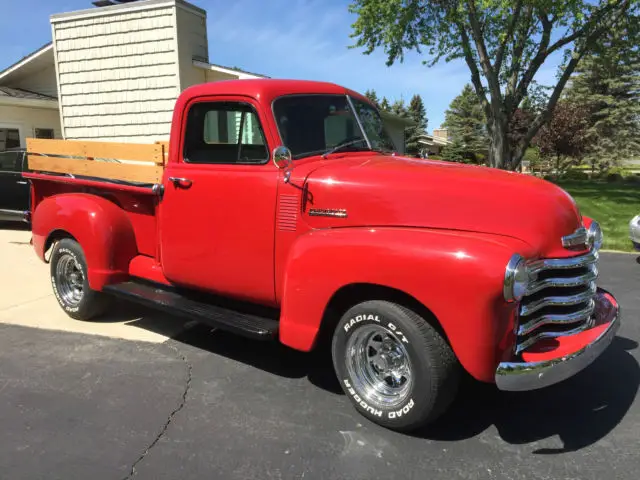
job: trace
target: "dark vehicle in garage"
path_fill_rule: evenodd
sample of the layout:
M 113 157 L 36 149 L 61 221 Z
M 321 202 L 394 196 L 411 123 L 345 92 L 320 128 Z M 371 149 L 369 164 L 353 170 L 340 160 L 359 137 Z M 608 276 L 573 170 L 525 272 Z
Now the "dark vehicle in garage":
M 0 221 L 28 221 L 30 202 L 30 191 L 28 181 L 23 177 L 23 173 L 27 168 L 27 162 L 25 153 L 25 149 L 16 148 L 6 150 L 0 152 Z

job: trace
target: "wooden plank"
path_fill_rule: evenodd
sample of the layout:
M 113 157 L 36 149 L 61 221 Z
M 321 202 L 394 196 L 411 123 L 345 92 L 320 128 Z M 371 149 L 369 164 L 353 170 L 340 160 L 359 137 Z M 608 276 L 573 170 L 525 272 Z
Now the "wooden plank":
M 163 166 L 159 166 L 127 164 L 88 160 L 73 159 L 56 157 L 50 157 L 35 155 L 28 155 L 28 168 L 36 172 L 41 171 L 48 172 L 63 173 L 110 179 L 114 179 L 133 182 L 150 183 L 162 183 Z
M 106 159 L 114 159 L 147 162 L 153 163 L 157 165 L 164 165 L 163 145 L 159 144 L 144 144 L 84 141 L 39 139 L 27 138 L 27 149 L 28 153 L 40 153 L 50 155 L 75 156 Z
M 83 157 L 86 156 L 85 147 L 85 142 L 61 140 L 45 139 L 27 138 L 26 140 L 28 153 L 41 153 L 55 155 L 79 156 Z

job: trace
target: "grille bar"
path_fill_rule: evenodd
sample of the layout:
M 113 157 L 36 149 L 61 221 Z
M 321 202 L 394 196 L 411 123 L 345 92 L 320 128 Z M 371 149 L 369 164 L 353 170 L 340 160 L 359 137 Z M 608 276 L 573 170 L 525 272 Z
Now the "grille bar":
M 539 327 L 547 325 L 563 325 L 575 323 L 588 320 L 594 312 L 595 306 L 595 302 L 591 299 L 586 307 L 579 310 L 573 313 L 567 314 L 546 314 L 538 316 L 519 326 L 518 331 L 518 335 L 523 336 L 529 334 Z
M 545 307 L 554 306 L 565 306 L 578 305 L 587 302 L 592 298 L 596 291 L 596 286 L 595 282 L 590 282 L 587 290 L 578 294 L 562 296 L 550 296 L 531 303 L 527 305 L 523 305 L 520 312 L 521 316 L 527 316 Z
M 527 290 L 527 296 L 549 287 L 574 287 L 588 284 L 596 280 L 598 273 L 597 269 L 595 265 L 591 265 L 588 272 L 581 275 L 570 277 L 554 277 L 538 281 L 531 284 Z
M 568 336 L 576 334 L 581 332 L 589 327 L 591 323 L 591 318 L 588 321 L 581 325 L 577 327 L 570 330 L 556 331 L 542 331 L 535 334 L 527 338 L 523 342 L 519 343 L 516 349 L 516 354 L 520 353 L 539 341 L 546 338 L 555 338 L 563 336 Z
M 596 263 L 599 257 L 598 252 L 597 251 L 593 251 L 588 254 L 576 257 L 553 259 L 545 259 L 532 262 L 529 266 L 529 271 L 534 274 L 544 270 L 553 269 L 567 269 L 583 267 Z

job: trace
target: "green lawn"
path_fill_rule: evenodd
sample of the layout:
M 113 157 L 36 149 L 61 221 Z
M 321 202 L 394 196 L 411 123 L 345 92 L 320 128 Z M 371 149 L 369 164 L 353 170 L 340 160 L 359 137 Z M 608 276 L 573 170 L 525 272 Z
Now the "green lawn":
M 640 214 L 640 186 L 617 183 L 608 183 L 592 181 L 559 181 L 558 184 L 573 196 L 580 208 L 583 215 L 593 218 L 599 222 L 604 232 L 604 249 L 627 251 L 633 251 L 629 236 L 628 223 L 634 216 Z

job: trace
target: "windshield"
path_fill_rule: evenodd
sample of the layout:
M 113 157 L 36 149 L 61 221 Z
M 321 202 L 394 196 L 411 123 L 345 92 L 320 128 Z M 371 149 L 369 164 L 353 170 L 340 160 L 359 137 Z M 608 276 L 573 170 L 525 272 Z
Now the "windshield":
M 369 147 L 346 95 L 293 95 L 278 98 L 274 101 L 273 110 L 280 134 L 285 145 L 291 150 L 293 158 L 297 158 L 326 153 L 332 150 L 348 151 L 369 150 Z M 378 150 L 394 150 L 394 146 L 385 130 L 379 114 L 372 106 L 365 102 L 352 98 L 353 104 L 373 149 Z

